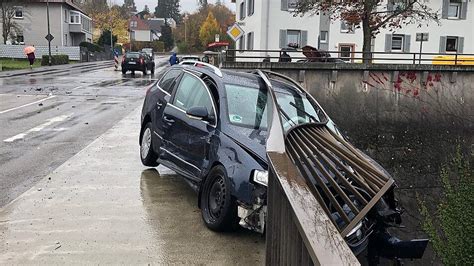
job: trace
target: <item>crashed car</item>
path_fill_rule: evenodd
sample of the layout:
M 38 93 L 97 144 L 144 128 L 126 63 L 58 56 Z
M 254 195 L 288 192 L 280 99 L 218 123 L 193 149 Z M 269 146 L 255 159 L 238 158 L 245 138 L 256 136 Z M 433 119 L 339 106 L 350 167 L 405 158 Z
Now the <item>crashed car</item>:
M 142 110 L 139 140 L 141 161 L 146 166 L 154 167 L 161 164 L 183 176 L 198 193 L 198 205 L 201 210 L 203 220 L 207 227 L 216 231 L 234 230 L 238 225 L 261 233 L 265 233 L 265 225 L 267 205 L 268 164 L 266 153 L 266 144 L 268 128 L 268 102 L 272 99 L 269 95 L 270 88 L 278 105 L 283 129 L 287 134 L 302 125 L 314 124 L 322 125 L 340 138 L 344 138 L 335 125 L 316 101 L 316 100 L 283 75 L 262 76 L 262 72 L 249 73 L 221 70 L 209 64 L 196 61 L 192 64 L 184 64 L 171 67 L 157 82 L 148 88 Z M 388 223 L 396 224 L 400 222 L 400 210 L 397 206 L 391 188 L 371 212 L 357 221 L 344 236 L 348 244 L 356 255 L 362 252 L 369 244 L 369 236 L 380 246 L 386 246 L 387 252 L 378 255 L 392 257 L 419 257 L 423 252 L 427 241 L 418 241 L 415 246 L 391 237 L 384 229 Z M 328 214 L 338 227 L 339 219 L 355 216 L 347 206 L 342 207 L 339 212 L 332 212 L 331 202 L 327 206 Z M 405 249 L 414 249 L 413 253 L 403 256 L 396 252 L 390 253 L 393 248 L 400 248 L 399 242 L 403 244 Z M 381 232 L 375 237 L 371 236 L 375 232 Z M 355 199 L 349 205 L 357 205 Z

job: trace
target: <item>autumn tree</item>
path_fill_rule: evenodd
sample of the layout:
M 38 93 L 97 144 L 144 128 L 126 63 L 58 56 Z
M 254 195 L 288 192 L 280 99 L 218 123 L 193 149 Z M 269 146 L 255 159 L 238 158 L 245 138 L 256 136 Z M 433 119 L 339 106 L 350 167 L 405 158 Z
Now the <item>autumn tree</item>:
M 18 29 L 18 25 L 15 21 L 14 19 L 15 15 L 17 2 L 12 0 L 1 0 L 0 3 L 0 14 L 2 27 L 2 31 L 3 43 L 6 44 L 12 33 L 13 33 Z
M 437 11 L 433 10 L 426 5 L 427 1 L 421 0 L 388 0 L 388 2 L 380 0 L 333 1 L 315 0 L 299 0 L 296 7 L 295 15 L 314 14 L 328 14 L 332 20 L 341 20 L 358 28 L 362 28 L 363 34 L 363 52 L 364 62 L 369 62 L 371 55 L 371 41 L 379 34 L 382 29 L 386 29 L 392 31 L 399 29 L 408 24 L 418 24 L 420 27 L 424 22 L 428 23 L 433 21 L 438 22 L 439 18 Z
M 215 37 L 216 34 L 220 34 L 221 33 L 221 29 L 217 21 L 212 12 L 209 12 L 208 16 L 204 22 L 201 26 L 199 31 L 199 35 L 201 43 L 205 46 L 209 43 L 214 41 Z
M 121 7 L 116 5 L 115 5 L 103 12 L 97 12 L 90 14 L 90 15 L 94 22 L 95 28 L 99 29 L 103 31 L 112 29 L 113 34 L 117 37 L 118 42 L 122 43 L 127 42 L 128 38 L 128 20 L 122 16 L 121 11 Z
M 85 13 L 89 15 L 96 13 L 102 13 L 106 12 L 109 8 L 108 3 L 107 5 L 107 0 L 83 0 L 78 3 Z
M 129 14 L 133 12 L 137 12 L 137 8 L 134 0 L 125 0 L 123 5 L 122 8 L 127 11 L 128 15 Z

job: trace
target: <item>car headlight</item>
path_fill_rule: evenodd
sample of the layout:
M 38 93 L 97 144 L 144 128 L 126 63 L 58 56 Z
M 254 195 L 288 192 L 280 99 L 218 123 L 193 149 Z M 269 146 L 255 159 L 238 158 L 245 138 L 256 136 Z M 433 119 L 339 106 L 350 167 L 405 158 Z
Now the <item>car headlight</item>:
M 264 170 L 255 170 L 253 171 L 253 175 L 252 177 L 253 181 L 264 186 L 268 186 L 268 171 Z

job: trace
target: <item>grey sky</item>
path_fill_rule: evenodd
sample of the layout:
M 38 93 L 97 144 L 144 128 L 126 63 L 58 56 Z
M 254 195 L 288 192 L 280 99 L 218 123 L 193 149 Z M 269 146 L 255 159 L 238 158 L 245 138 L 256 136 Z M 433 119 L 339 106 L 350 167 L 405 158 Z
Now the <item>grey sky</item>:
M 198 0 L 180 0 L 181 6 L 181 11 L 192 12 L 196 10 L 198 6 L 197 1 Z M 135 2 L 139 11 L 143 10 L 144 6 L 146 5 L 153 11 L 157 4 L 157 0 L 135 0 Z M 221 3 L 222 2 L 228 6 L 231 10 L 235 11 L 235 4 L 231 3 L 231 0 L 221 0 Z M 112 0 L 112 2 L 114 2 L 118 4 L 122 4 L 124 0 Z M 212 3 L 216 2 L 214 1 L 216 0 L 210 0 L 207 2 Z

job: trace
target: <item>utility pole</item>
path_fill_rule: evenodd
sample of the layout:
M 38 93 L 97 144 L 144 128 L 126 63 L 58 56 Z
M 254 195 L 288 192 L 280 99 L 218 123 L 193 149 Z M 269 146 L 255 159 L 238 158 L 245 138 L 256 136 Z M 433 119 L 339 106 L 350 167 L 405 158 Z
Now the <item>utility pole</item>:
M 50 36 L 50 23 L 49 6 L 49 0 L 47 0 L 47 24 L 48 36 Z M 49 54 L 48 65 L 50 66 L 52 65 L 51 52 L 51 38 L 49 38 L 48 41 L 48 50 Z

